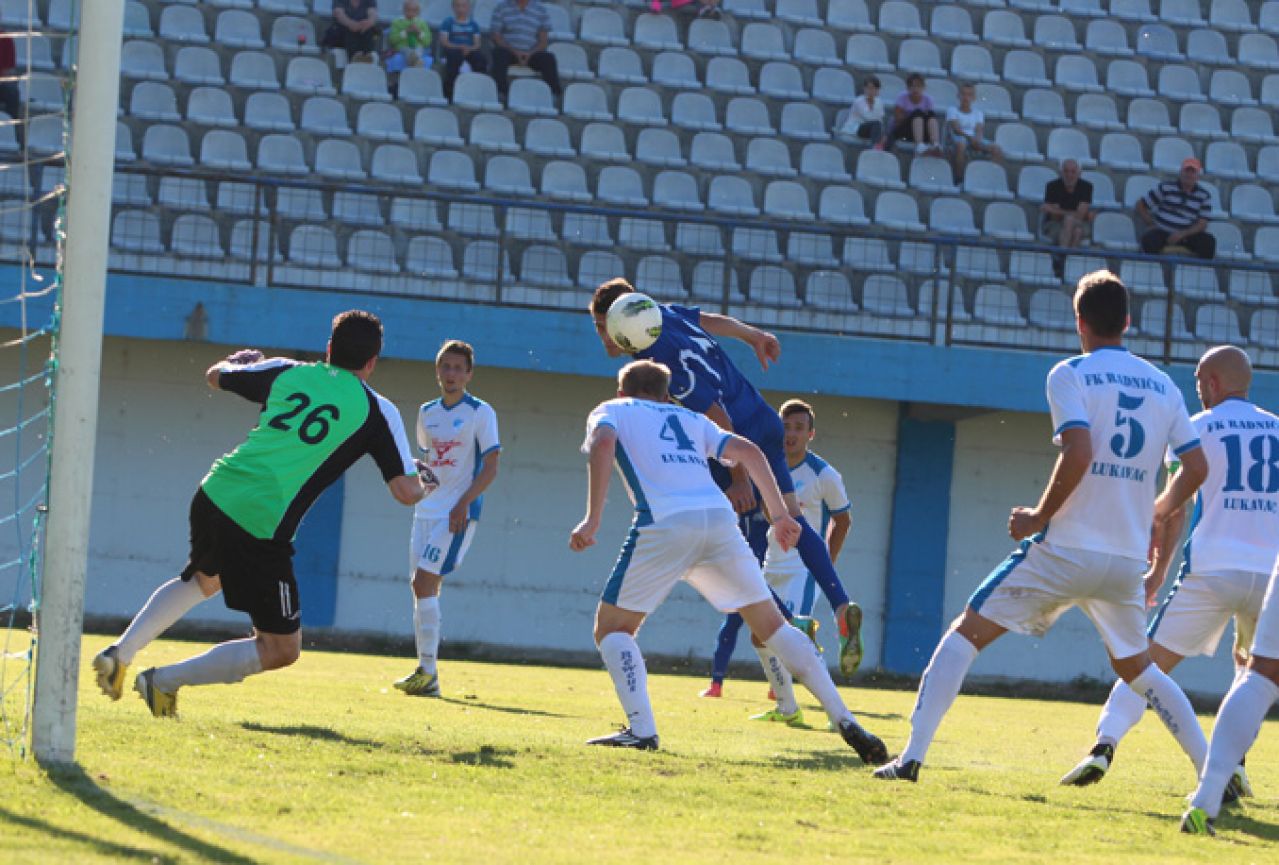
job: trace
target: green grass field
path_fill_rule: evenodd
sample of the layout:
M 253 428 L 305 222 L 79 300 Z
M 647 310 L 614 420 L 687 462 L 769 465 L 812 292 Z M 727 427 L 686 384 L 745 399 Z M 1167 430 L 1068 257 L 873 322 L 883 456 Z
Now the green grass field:
M 388 687 L 411 660 L 312 651 L 290 670 L 252 678 L 244 684 L 183 690 L 178 722 L 153 720 L 134 693 L 113 704 L 96 693 L 86 662 L 107 640 L 89 636 L 85 648 L 77 769 L 46 775 L 29 763 L 0 765 L 0 860 L 7 863 L 176 862 L 739 862 L 793 861 L 1082 863 L 1279 862 L 1279 723 L 1269 721 L 1248 762 L 1258 797 L 1223 818 L 1217 840 L 1181 836 L 1176 829 L 1193 773 L 1169 735 L 1149 716 L 1122 746 L 1114 772 L 1095 788 L 1061 788 L 1056 782 L 1090 744 L 1097 705 L 962 696 L 943 727 L 919 785 L 876 783 L 808 700 L 805 711 L 818 730 L 800 731 L 749 722 L 746 715 L 765 706 L 762 682 L 730 681 L 723 701 L 699 700 L 700 679 L 656 675 L 650 681 L 664 749 L 656 754 L 584 748 L 582 739 L 607 732 L 620 714 L 606 673 L 593 670 L 444 662 L 445 700 L 408 698 Z M 849 689 L 845 697 L 864 723 L 896 750 L 904 744 L 913 692 Z M 194 653 L 199 644 L 162 641 L 138 660 L 160 664 Z

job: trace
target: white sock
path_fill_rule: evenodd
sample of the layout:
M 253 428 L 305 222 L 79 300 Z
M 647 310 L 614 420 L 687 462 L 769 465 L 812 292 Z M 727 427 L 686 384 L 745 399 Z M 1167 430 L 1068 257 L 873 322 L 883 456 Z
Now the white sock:
M 156 669 L 153 679 L 154 686 L 162 691 L 172 692 L 183 686 L 236 683 L 251 675 L 262 672 L 262 665 L 255 638 L 249 638 L 219 644 L 202 654 L 178 663 Z
M 756 651 L 759 656 L 764 671 L 776 698 L 778 711 L 786 715 L 791 715 L 798 711 L 797 701 L 795 696 L 792 677 L 790 672 L 774 652 L 766 646 L 756 646 Z
M 1202 772 L 1207 755 L 1208 743 L 1188 698 L 1176 683 L 1152 663 L 1129 684 L 1138 695 L 1143 697 L 1175 738 L 1195 766 L 1196 775 Z
M 1124 737 L 1141 719 L 1147 706 L 1147 702 L 1122 680 L 1118 679 L 1115 683 L 1099 718 L 1097 729 L 1097 738 L 1100 743 L 1116 746 Z
M 420 667 L 428 674 L 433 675 L 437 672 L 437 661 L 440 638 L 442 615 L 438 596 L 416 599 L 414 610 L 415 635 Z
M 1279 697 L 1279 686 L 1263 675 L 1251 671 L 1236 683 L 1224 700 L 1215 723 L 1207 764 L 1192 799 L 1192 806 L 1204 809 L 1212 818 L 1217 816 L 1225 788 L 1244 755 L 1251 748 L 1269 708 Z
M 629 728 L 634 735 L 646 738 L 656 735 L 656 725 L 647 689 L 647 676 L 645 664 L 637 643 L 631 635 L 621 632 L 607 634 L 599 643 L 599 651 L 613 680 L 616 692 L 626 715 Z
M 923 676 L 911 720 L 911 735 L 900 758 L 902 762 L 914 760 L 922 763 L 942 720 L 957 697 L 967 672 L 979 651 L 969 640 L 952 630 L 947 633 L 939 643 Z
M 844 703 L 827 669 L 811 641 L 801 632 L 793 627 L 783 625 L 766 643 L 766 647 L 776 655 L 795 678 L 799 680 L 819 701 L 831 722 L 837 726 L 855 719 Z
M 205 598 L 196 578 L 188 580 L 174 578 L 157 588 L 115 644 L 117 657 L 123 664 L 131 664 L 137 653 L 159 636 Z

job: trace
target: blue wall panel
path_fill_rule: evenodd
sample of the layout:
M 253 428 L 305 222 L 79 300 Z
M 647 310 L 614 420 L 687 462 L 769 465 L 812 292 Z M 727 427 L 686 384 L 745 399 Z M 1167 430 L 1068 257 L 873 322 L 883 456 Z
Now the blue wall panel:
M 301 522 L 295 541 L 294 569 L 299 589 L 303 625 L 307 627 L 328 627 L 333 625 L 336 617 L 338 585 L 338 566 L 340 557 L 344 498 L 344 477 L 341 477 L 320 496 Z

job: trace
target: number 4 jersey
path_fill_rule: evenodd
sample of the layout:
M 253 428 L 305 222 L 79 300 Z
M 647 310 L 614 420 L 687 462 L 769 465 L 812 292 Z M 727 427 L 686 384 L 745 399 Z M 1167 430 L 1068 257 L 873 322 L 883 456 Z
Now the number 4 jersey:
M 1166 450 L 1179 456 L 1199 446 L 1199 439 L 1191 423 L 1181 392 L 1165 373 L 1121 347 L 1108 347 L 1060 362 L 1047 378 L 1047 395 L 1054 427 L 1054 442 L 1060 445 L 1062 432 L 1072 428 L 1087 428 L 1091 436 L 1092 462 L 1081 482 L 1052 520 L 1045 537 L 1056 545 L 1125 556 L 1144 561 L 1148 551 L 1157 483 Z
M 226 369 L 219 376 L 219 387 L 263 406 L 259 422 L 240 446 L 215 462 L 201 484 L 205 493 L 220 510 L 256 538 L 290 542 L 301 519 L 319 495 L 365 453 L 372 455 L 386 481 L 416 472 L 403 423 L 397 408 L 351 372 L 325 363 L 303 363 L 275 357 L 254 364 Z
M 1230 398 L 1191 419 L 1202 441 L 1210 471 L 1196 498 L 1192 527 L 1185 554 L 1188 572 L 1202 575 L 1222 575 L 1227 572 L 1270 573 L 1279 543 L 1279 418 L 1243 399 Z

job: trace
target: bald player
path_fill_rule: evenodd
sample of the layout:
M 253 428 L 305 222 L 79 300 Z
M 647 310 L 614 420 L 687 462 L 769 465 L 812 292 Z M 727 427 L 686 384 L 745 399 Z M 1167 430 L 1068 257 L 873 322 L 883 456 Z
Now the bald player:
M 1209 474 L 1196 496 L 1192 531 L 1184 546 L 1182 564 L 1172 588 L 1148 629 L 1151 659 L 1166 673 L 1188 656 L 1214 654 L 1231 616 L 1235 621 L 1236 681 L 1245 674 L 1248 654 L 1272 568 L 1279 550 L 1279 418 L 1248 401 L 1252 372 L 1248 355 L 1232 345 L 1210 348 L 1196 368 L 1196 388 L 1205 410 L 1191 419 L 1208 459 Z M 1113 762 L 1117 744 L 1141 719 L 1147 703 L 1122 680 L 1116 682 L 1099 719 L 1096 744 L 1089 755 L 1061 779 L 1063 784 L 1082 786 L 1100 781 Z M 1184 507 L 1164 525 L 1151 566 L 1144 578 L 1148 606 L 1153 606 L 1156 593 L 1163 584 L 1185 521 Z M 1234 766 L 1226 800 L 1251 794 L 1242 764 Z M 1208 746 L 1197 727 L 1194 744 L 1186 752 L 1199 766 Z

